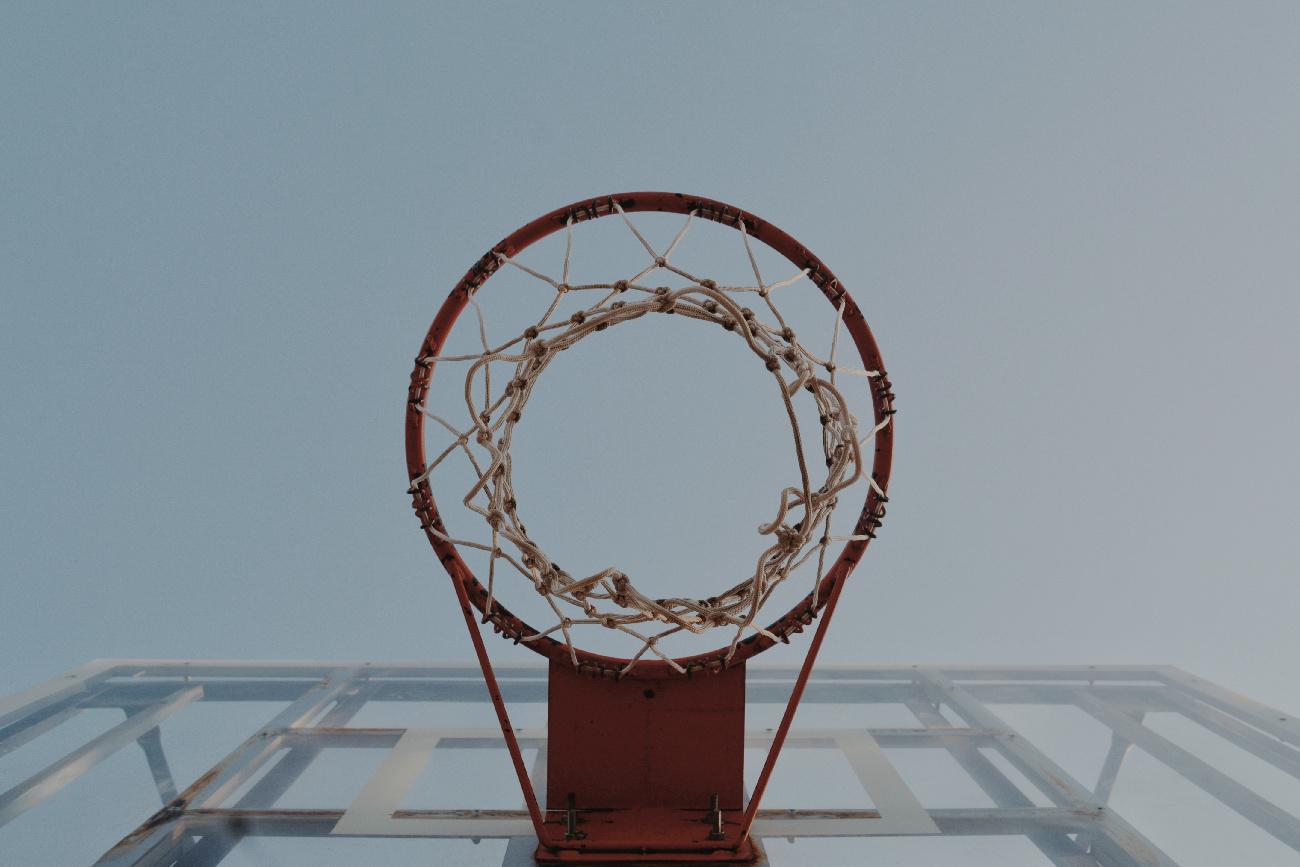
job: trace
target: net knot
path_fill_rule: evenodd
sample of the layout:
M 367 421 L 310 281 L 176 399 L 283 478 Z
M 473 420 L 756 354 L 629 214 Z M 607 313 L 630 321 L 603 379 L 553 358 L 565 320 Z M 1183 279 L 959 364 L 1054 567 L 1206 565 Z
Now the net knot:
M 782 548 L 786 551 L 795 551 L 802 547 L 803 542 L 803 538 L 801 533 L 791 528 L 783 527 L 777 530 L 777 538 Z

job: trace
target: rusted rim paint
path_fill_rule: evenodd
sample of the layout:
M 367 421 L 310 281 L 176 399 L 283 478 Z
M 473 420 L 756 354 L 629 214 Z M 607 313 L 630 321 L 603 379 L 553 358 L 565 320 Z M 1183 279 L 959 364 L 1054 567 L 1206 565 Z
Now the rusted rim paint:
M 842 284 L 822 261 L 786 232 L 743 210 L 709 198 L 666 192 L 634 192 L 588 199 L 550 212 L 515 231 L 482 256 L 452 290 L 436 316 L 422 344 L 411 376 L 406 413 L 406 449 L 409 479 L 419 479 L 426 467 L 423 406 L 436 365 L 423 359 L 437 356 L 468 301 L 501 265 L 498 256 L 513 257 L 536 242 L 564 228 L 570 218 L 576 223 L 616 214 L 614 201 L 626 212 L 691 213 L 735 229 L 742 219 L 748 233 L 786 258 L 798 269 L 809 269 L 809 277 L 835 308 L 844 303 L 843 324 L 853 339 L 864 368 L 882 373 L 871 381 L 875 424 L 893 415 L 893 396 L 880 352 L 862 312 Z M 414 510 L 445 570 L 494 630 L 516 641 L 538 632 L 494 598 L 487 608 L 487 591 L 452 545 L 431 532 L 445 529 L 427 478 L 411 487 Z M 820 582 L 815 604 L 811 592 L 767 628 L 784 642 L 813 621 L 853 570 L 883 518 L 887 499 L 870 487 L 852 535 L 868 539 L 847 542 Z M 774 644 L 771 639 L 758 633 L 742 641 L 728 664 L 726 647 L 676 660 L 690 675 L 700 671 L 717 671 L 727 665 L 741 663 Z M 887 492 L 891 465 L 894 427 L 892 422 L 876 433 L 870 473 L 878 486 Z M 628 661 L 575 648 L 580 668 L 592 674 L 615 677 Z M 550 660 L 565 661 L 570 659 L 567 645 L 548 636 L 525 644 Z M 630 676 L 670 677 L 674 670 L 661 660 L 639 660 Z

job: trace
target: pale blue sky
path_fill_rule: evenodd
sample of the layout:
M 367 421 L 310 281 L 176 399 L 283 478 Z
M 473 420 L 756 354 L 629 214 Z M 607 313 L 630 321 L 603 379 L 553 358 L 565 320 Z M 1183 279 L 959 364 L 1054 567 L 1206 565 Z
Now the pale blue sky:
M 1297 556 L 1297 239 L 1300 222 L 1300 5 L 1016 3 L 410 4 L 10 4 L 0 14 L 0 568 L 5 590 L 0 645 L 0 694 L 99 656 L 465 658 L 469 650 L 446 582 L 409 512 L 400 433 L 408 368 L 436 306 L 473 258 L 525 219 L 584 196 L 649 187 L 695 192 L 743 205 L 803 238 L 850 285 L 877 333 L 900 398 L 891 515 L 850 588 L 824 656 L 837 661 L 1172 662 L 1288 709 L 1300 708 Z M 563 431 L 535 443 L 538 454 L 567 445 Z M 671 551 L 685 565 L 706 553 Z
M 402 495 L 401 409 L 409 363 L 438 301 L 476 254 L 528 217 L 578 197 L 622 189 L 676 188 L 736 201 L 807 239 L 857 293 L 878 333 L 900 394 L 898 462 L 891 519 L 846 602 L 866 620 L 864 632 L 833 634 L 827 654 L 840 659 L 1157 660 L 1184 664 L 1294 707 L 1300 699 L 1285 675 L 1295 654 L 1295 340 L 1300 320 L 1294 273 L 1300 192 L 1296 6 L 1027 5 L 630 5 L 389 7 L 11 6 L 3 33 L 3 444 L 6 604 L 3 683 L 12 689 L 97 655 L 426 657 L 464 654 L 463 635 L 443 607 L 449 594 Z

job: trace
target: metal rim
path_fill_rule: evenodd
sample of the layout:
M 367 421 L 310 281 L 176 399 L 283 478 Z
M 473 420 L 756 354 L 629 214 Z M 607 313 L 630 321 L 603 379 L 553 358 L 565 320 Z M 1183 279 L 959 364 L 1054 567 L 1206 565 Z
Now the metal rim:
M 493 629 L 516 641 L 539 632 L 493 598 L 489 606 L 487 591 L 453 546 L 433 533 L 444 528 L 428 479 L 420 478 L 426 467 L 423 406 L 436 365 L 423 359 L 436 357 L 470 298 L 500 268 L 499 256 L 512 257 L 536 242 L 564 228 L 570 219 L 576 223 L 616 214 L 615 201 L 626 212 L 690 213 L 735 229 L 742 219 L 748 232 L 800 269 L 808 268 L 808 276 L 833 306 L 844 305 L 843 322 L 866 369 L 882 373 L 872 381 L 872 402 L 877 425 L 894 413 L 892 391 L 878 347 L 858 305 L 826 265 L 793 237 L 749 212 L 709 198 L 667 192 L 634 192 L 587 199 L 553 211 L 516 230 L 482 256 L 450 292 L 426 334 L 411 375 L 406 412 L 405 441 L 413 507 L 432 546 L 452 580 L 463 587 L 467 597 Z M 847 542 L 821 580 L 816 597 L 810 592 L 767 628 L 784 642 L 812 622 L 856 565 L 884 517 L 887 498 L 870 486 L 852 535 L 868 538 Z M 729 662 L 726 647 L 677 659 L 688 675 L 698 671 L 716 671 L 742 662 L 773 645 L 772 639 L 758 633 L 740 642 Z M 893 423 L 876 432 L 870 475 L 880 489 L 887 492 L 892 462 Z M 628 661 L 575 648 L 581 670 L 615 677 Z M 526 645 L 552 661 L 570 663 L 567 645 L 545 636 Z M 634 675 L 662 677 L 674 672 L 666 662 L 643 660 L 632 670 Z

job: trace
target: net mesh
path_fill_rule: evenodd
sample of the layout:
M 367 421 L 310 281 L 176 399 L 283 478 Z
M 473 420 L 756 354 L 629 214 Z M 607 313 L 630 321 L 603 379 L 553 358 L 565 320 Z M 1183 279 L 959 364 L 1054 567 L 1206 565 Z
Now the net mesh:
M 632 638 L 636 648 L 622 669 L 624 674 L 649 654 L 658 657 L 680 672 L 683 668 L 659 645 L 668 636 L 726 628 L 732 630 L 726 660 L 748 634 L 759 633 L 778 640 L 757 621 L 758 613 L 777 587 L 804 564 L 816 560 L 812 589 L 814 607 L 831 543 L 863 540 L 866 536 L 830 536 L 831 517 L 842 492 L 862 480 L 884 495 L 863 465 L 863 446 L 892 420 L 890 415 L 864 432 L 837 383 L 837 376 L 880 377 L 881 372 L 837 364 L 845 301 L 839 303 L 826 357 L 813 354 L 788 324 L 775 303 L 774 293 L 807 278 L 807 269 L 777 282 L 765 283 L 743 219 L 735 223 L 754 282 L 748 285 L 725 285 L 679 268 L 671 258 L 688 235 L 697 213 L 691 212 L 664 251 L 657 251 L 616 202 L 614 208 L 649 259 L 629 277 L 605 283 L 569 283 L 574 246 L 573 219 L 567 221 L 560 277 L 550 276 L 498 252 L 499 265 L 518 269 L 551 289 L 550 303 L 536 323 L 502 344 L 491 346 L 484 310 L 473 296 L 481 352 L 422 357 L 420 363 L 461 362 L 467 364 L 463 393 L 470 424 L 458 426 L 424 404 L 419 410 L 451 435 L 451 440 L 412 482 L 412 490 L 455 454 L 466 458 L 475 480 L 461 502 L 486 523 L 487 541 L 454 538 L 436 528 L 430 532 L 449 543 L 487 552 L 487 611 L 491 608 L 501 570 L 520 574 L 544 599 L 556 618 L 553 626 L 519 638 L 526 643 L 559 634 L 575 665 L 579 664 L 573 633 L 584 626 L 615 630 Z M 706 598 L 656 597 L 640 591 L 630 576 L 613 566 L 576 577 L 558 566 L 529 534 L 520 516 L 512 480 L 511 439 L 539 378 L 558 353 L 593 334 L 648 315 L 678 315 L 715 325 L 743 342 L 771 374 L 790 425 L 798 478 L 778 492 L 773 517 L 756 528 L 762 546 L 751 574 Z M 812 399 L 821 429 L 816 437 L 801 428 L 794 400 Z M 598 298 L 568 316 L 552 319 L 567 296 Z M 815 473 L 806 456 L 810 439 L 820 443 L 826 473 Z M 688 284 L 680 288 L 648 285 L 657 272 L 672 273 Z M 758 297 L 757 310 L 741 305 L 749 295 Z

